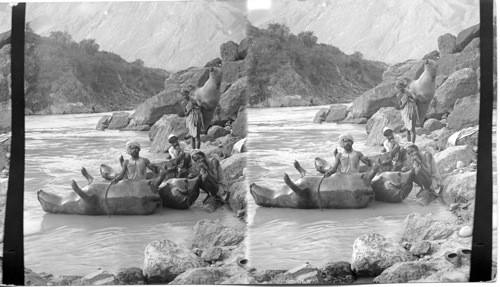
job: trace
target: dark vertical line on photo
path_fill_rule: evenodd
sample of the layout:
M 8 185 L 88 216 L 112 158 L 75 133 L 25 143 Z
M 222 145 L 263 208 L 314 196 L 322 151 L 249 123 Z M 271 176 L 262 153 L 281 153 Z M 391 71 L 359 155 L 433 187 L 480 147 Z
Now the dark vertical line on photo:
M 12 8 L 11 54 L 11 74 L 12 122 L 11 155 L 9 177 L 5 210 L 4 246 L 2 267 L 3 271 L 3 284 L 24 285 L 24 260 L 23 227 L 23 205 L 24 183 L 24 129 L 24 102 L 24 44 L 25 36 L 24 32 L 25 28 L 25 3 L 19 3 Z
M 473 230 L 470 282 L 491 281 L 492 261 L 492 219 L 493 215 L 492 204 L 492 121 L 493 95 L 493 0 L 481 0 L 480 5 L 480 67 L 481 71 L 480 78 L 480 107 L 478 149 L 478 161 Z

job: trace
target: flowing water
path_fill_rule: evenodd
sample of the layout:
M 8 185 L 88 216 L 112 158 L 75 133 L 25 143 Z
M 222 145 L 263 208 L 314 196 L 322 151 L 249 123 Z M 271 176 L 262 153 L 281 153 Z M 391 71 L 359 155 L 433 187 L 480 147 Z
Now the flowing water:
M 398 236 L 402 231 L 403 222 L 407 215 L 416 212 L 425 214 L 432 213 L 435 218 L 448 218 L 450 214 L 445 207 L 436 201 L 425 207 L 415 204 L 415 187 L 408 199 L 399 204 L 371 202 L 368 207 L 361 209 L 343 209 L 308 210 L 281 208 L 266 208 L 257 206 L 250 194 L 247 196 L 249 225 L 248 232 L 248 253 L 250 266 L 260 269 L 288 269 L 309 261 L 313 266 L 322 267 L 326 262 L 339 261 L 351 262 L 352 246 L 356 238 L 363 234 L 376 232 L 387 237 Z M 320 107 L 299 107 L 293 108 L 248 109 L 248 145 L 251 157 L 247 162 L 247 183 L 254 183 L 276 189 L 284 185 L 283 174 L 288 173 L 293 181 L 301 176 L 292 165 L 295 159 L 308 171 L 315 174 L 314 159 L 319 156 L 332 162 L 337 138 L 343 132 L 350 132 L 354 138 L 354 149 L 367 154 L 380 151 L 381 147 L 365 146 L 367 136 L 364 125 L 327 123 L 317 124 L 311 122 Z
M 100 131 L 95 129 L 96 123 L 104 114 L 80 115 L 34 116 L 26 117 L 26 144 L 24 217 L 25 249 L 25 266 L 37 272 L 46 272 L 56 275 L 83 275 L 93 272 L 99 267 L 112 271 L 125 267 L 142 267 L 144 250 L 149 242 L 166 238 L 178 242 L 184 242 L 190 239 L 192 228 L 197 221 L 205 218 L 214 219 L 219 218 L 224 222 L 232 222 L 238 220 L 232 214 L 220 211 L 210 214 L 195 206 L 188 210 L 158 209 L 153 215 L 143 216 L 93 216 L 48 214 L 43 211 L 36 197 L 37 190 L 41 189 L 59 194 L 67 194 L 71 191 L 70 182 L 74 178 L 81 188 L 86 185 L 86 179 L 80 174 L 80 169 L 83 165 L 95 178 L 100 178 L 99 167 L 103 162 L 117 169 L 119 155 L 129 156 L 124 153 L 125 142 L 130 139 L 137 139 L 142 146 L 141 155 L 153 161 L 164 159 L 164 154 L 148 153 L 150 143 L 147 132 L 121 131 Z

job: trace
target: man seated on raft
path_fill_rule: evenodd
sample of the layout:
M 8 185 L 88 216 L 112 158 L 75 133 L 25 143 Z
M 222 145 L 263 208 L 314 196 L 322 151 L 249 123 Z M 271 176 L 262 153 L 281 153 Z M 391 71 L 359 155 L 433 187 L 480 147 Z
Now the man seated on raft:
M 193 178 L 201 174 L 201 179 L 200 188 L 204 190 L 208 195 L 204 202 L 204 204 L 207 199 L 211 198 L 221 202 L 223 202 L 228 190 L 227 185 L 222 168 L 218 160 L 214 158 L 207 159 L 205 155 L 202 151 L 198 150 L 194 150 L 191 156 L 192 160 L 196 163 L 197 167 L 197 172 L 189 174 L 188 178 Z
M 335 156 L 335 160 L 333 165 L 331 169 L 325 173 L 325 177 L 328 177 L 337 172 L 346 173 L 359 173 L 359 165 L 360 161 L 364 163 L 369 167 L 373 166 L 371 160 L 366 157 L 359 151 L 355 151 L 352 147 L 354 141 L 352 135 L 344 133 L 339 136 L 338 141 L 338 145 L 343 148 Z
M 390 152 L 391 161 L 390 162 L 390 171 L 400 171 L 406 158 L 406 154 L 405 149 L 400 145 L 404 142 L 400 135 L 394 135 L 393 130 L 387 127 L 384 127 L 383 134 L 387 139 L 382 143 L 384 147 L 382 151 L 383 153 Z
M 407 157 L 412 167 L 404 166 L 401 171 L 405 172 L 411 169 L 412 171 L 412 178 L 413 182 L 420 186 L 421 190 L 417 194 L 416 196 L 419 197 L 423 196 L 428 193 L 433 194 L 436 196 L 439 196 L 441 183 L 439 170 L 437 169 L 437 165 L 431 153 L 426 151 L 419 151 L 419 148 L 414 144 L 410 142 L 405 144 L 405 149 L 407 153 Z
M 160 172 L 157 167 L 150 163 L 151 162 L 147 159 L 139 156 L 140 151 L 141 147 L 139 143 L 135 140 L 131 140 L 126 143 L 125 149 L 126 153 L 130 155 L 130 159 L 124 160 L 121 171 L 111 182 L 111 184 L 115 184 L 126 177 L 127 179 L 132 180 L 146 180 L 146 167 L 156 173 Z M 156 187 L 158 187 L 161 183 L 165 174 L 163 171 L 160 176 L 160 179 L 157 183 Z
M 183 150 L 179 143 L 178 137 L 172 134 L 168 136 L 168 141 L 171 145 L 168 151 L 167 159 L 171 159 L 173 165 L 166 167 L 167 173 L 173 173 L 172 177 L 181 178 L 187 178 L 189 171 L 189 167 L 191 164 L 191 156 Z

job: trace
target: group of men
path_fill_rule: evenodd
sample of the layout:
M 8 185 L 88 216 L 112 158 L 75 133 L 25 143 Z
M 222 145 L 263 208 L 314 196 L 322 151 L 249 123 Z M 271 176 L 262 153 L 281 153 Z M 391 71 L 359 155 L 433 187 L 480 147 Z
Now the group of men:
M 395 135 L 392 129 L 385 127 L 383 130 L 383 134 L 386 138 L 383 144 L 384 148 L 382 152 L 387 154 L 391 160 L 387 163 L 389 166 L 388 170 L 406 172 L 410 170 L 413 182 L 420 186 L 421 189 L 417 196 L 428 194 L 440 195 L 440 175 L 435 161 L 431 153 L 424 151 L 420 151 L 418 147 L 411 141 L 404 143 L 402 139 L 399 135 Z M 351 134 L 344 133 L 339 136 L 338 143 L 341 149 L 336 153 L 334 162 L 330 170 L 325 173 L 326 178 L 337 172 L 348 173 L 352 173 L 359 172 L 360 161 L 364 163 L 370 168 L 373 164 L 371 160 L 360 152 L 353 149 L 354 140 Z

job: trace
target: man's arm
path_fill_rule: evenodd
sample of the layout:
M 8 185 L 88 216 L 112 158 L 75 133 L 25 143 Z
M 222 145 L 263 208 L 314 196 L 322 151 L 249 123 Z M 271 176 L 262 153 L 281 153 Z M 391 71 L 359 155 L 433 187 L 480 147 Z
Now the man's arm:
M 118 175 L 111 181 L 112 184 L 116 184 L 118 182 L 123 179 L 127 169 L 128 161 L 129 160 L 125 160 L 122 165 L 122 168 Z
M 361 152 L 357 151 L 359 159 L 366 165 L 369 167 L 373 166 L 372 165 L 372 161 L 368 158 L 364 156 Z
M 325 173 L 324 177 L 328 177 L 335 173 L 337 170 L 338 166 L 340 163 L 340 158 L 341 154 L 339 153 L 338 152 L 335 158 L 335 161 L 331 169 Z
M 148 159 L 144 158 L 146 167 L 148 168 L 155 173 L 159 173 L 160 169 L 159 171 L 158 167 L 151 163 Z

